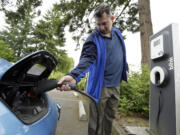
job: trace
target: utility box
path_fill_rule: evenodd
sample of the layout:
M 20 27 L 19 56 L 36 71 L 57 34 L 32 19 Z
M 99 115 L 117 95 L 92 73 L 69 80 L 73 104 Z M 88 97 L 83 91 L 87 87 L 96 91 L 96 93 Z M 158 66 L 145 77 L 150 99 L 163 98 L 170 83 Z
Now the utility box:
M 150 93 L 150 133 L 153 135 L 180 135 L 180 48 L 178 31 L 179 29 L 177 24 L 171 24 L 159 32 L 155 34 L 150 37 Z

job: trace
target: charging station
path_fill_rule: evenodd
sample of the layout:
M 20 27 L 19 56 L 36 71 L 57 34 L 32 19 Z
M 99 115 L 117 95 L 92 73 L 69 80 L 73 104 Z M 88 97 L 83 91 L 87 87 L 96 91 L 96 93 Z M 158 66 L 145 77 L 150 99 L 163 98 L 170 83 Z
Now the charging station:
M 171 24 L 159 32 L 155 34 L 150 37 L 150 133 L 153 135 L 180 135 L 180 48 L 178 31 L 179 29 L 177 24 Z

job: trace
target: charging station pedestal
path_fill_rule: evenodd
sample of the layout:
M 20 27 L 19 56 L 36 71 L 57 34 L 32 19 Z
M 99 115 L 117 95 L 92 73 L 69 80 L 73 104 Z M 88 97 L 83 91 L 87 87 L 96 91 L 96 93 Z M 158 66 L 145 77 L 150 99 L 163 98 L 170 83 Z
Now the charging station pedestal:
M 179 42 L 178 29 L 179 29 L 177 24 L 171 24 L 159 32 L 155 34 L 150 37 L 150 93 L 150 133 L 153 135 L 180 135 L 180 46 Z

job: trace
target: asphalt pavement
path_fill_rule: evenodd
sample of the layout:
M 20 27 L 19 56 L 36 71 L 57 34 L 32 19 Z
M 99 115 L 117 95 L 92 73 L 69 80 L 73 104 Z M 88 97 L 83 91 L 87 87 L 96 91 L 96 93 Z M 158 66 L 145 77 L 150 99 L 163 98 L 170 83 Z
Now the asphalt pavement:
M 62 106 L 60 119 L 58 123 L 56 131 L 56 135 L 87 135 L 87 133 L 88 121 L 80 121 L 79 118 L 79 111 L 78 104 L 80 99 L 81 101 L 81 96 L 75 96 L 73 93 L 73 91 L 64 92 L 64 91 L 62 92 L 55 90 L 48 92 L 49 96 L 55 101 L 59 102 L 61 105 Z M 87 112 L 87 106 L 85 106 L 86 110 Z

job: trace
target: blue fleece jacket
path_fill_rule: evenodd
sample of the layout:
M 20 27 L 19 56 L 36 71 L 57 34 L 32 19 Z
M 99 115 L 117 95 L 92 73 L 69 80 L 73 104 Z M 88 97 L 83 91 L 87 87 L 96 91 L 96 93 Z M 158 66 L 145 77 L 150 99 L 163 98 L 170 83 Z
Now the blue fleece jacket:
M 92 39 L 86 41 L 84 46 L 83 47 L 82 53 L 80 59 L 80 61 L 77 67 L 71 71 L 70 75 L 75 79 L 76 79 L 77 84 L 83 76 L 84 78 L 85 73 L 89 72 L 88 86 L 87 89 L 88 94 L 91 96 L 98 102 L 101 94 L 101 90 L 103 86 L 104 74 L 106 62 L 106 46 L 104 38 L 96 29 L 91 35 Z M 126 71 L 128 70 L 128 67 L 126 59 L 126 53 L 124 41 L 120 31 L 116 28 L 113 28 L 120 40 L 122 47 L 124 62 L 122 75 L 122 79 L 126 81 L 127 81 Z

